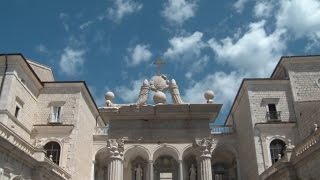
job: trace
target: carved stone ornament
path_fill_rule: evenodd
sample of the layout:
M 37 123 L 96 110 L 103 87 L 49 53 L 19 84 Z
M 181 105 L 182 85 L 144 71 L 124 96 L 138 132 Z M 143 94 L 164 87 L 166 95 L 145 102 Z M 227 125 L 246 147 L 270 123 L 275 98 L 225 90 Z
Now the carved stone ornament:
M 209 158 L 211 157 L 211 153 L 213 148 L 213 144 L 214 140 L 212 139 L 208 139 L 205 138 L 201 139 L 196 139 L 194 145 L 194 147 L 199 149 L 200 153 L 200 157 L 209 157 Z
M 153 76 L 150 82 L 150 89 L 153 91 L 158 92 L 156 91 L 161 91 L 166 90 L 169 86 L 169 81 L 165 75 L 156 75 L 158 76 Z
M 122 139 L 109 139 L 107 143 L 107 148 L 109 153 L 112 159 L 113 158 L 118 158 L 123 159 L 124 145 L 124 140 Z

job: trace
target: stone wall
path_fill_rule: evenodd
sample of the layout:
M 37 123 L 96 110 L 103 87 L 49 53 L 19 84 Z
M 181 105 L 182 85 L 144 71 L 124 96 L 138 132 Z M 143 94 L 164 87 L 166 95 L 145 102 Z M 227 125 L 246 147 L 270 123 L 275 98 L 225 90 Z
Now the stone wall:
M 318 80 L 320 77 L 320 63 L 316 62 L 313 63 L 309 62 L 310 63 L 307 62 L 303 63 L 291 63 L 286 67 L 289 74 L 290 80 L 291 85 L 295 101 L 299 102 L 302 101 L 309 101 L 320 100 L 320 85 Z
M 247 92 L 243 92 L 243 94 L 235 111 L 233 115 L 234 121 L 236 128 L 236 137 L 238 142 L 238 148 L 240 167 L 241 175 L 241 179 L 246 179 L 250 180 L 251 179 L 253 180 L 258 178 L 258 173 L 256 155 L 254 141 L 253 126 L 252 128 L 251 115 L 249 101 Z
M 33 70 L 37 75 L 41 81 L 54 81 L 54 76 L 53 78 L 52 70 L 50 68 L 40 64 L 28 60 L 29 65 L 30 65 Z

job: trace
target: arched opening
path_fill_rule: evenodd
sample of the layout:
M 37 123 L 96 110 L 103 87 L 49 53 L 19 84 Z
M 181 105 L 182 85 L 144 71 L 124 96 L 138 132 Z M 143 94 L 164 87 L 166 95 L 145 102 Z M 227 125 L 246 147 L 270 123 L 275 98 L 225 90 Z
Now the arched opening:
M 214 150 L 212 156 L 212 172 L 213 180 L 236 180 L 237 178 L 237 162 L 236 155 L 228 148 L 223 146 Z
M 108 169 L 108 155 L 107 148 L 104 148 L 100 150 L 96 153 L 95 159 L 94 170 L 94 180 L 103 180 L 107 179 Z
M 46 143 L 44 147 L 44 148 L 46 152 L 46 156 L 56 164 L 59 165 L 60 159 L 60 155 L 61 149 L 60 144 L 54 141 L 49 141 L 51 142 Z
M 178 180 L 178 175 L 179 167 L 178 162 L 172 157 L 167 155 L 163 155 L 159 157 L 158 157 L 155 162 L 154 165 L 154 179 L 157 180 Z
M 282 140 L 276 139 L 274 140 L 270 143 L 270 152 L 272 164 L 273 164 L 279 160 L 283 155 L 284 157 L 284 152 L 286 145 Z M 281 155 L 280 157 L 278 156 Z
M 148 180 L 148 170 L 149 172 L 148 166 L 149 154 L 148 150 L 141 146 L 133 146 L 125 151 L 124 156 L 124 179 L 133 180 Z
M 200 167 L 197 161 L 197 152 L 195 148 L 191 147 L 188 147 L 183 153 L 183 176 L 185 180 L 195 180 L 200 179 L 200 169 L 197 169 Z
M 167 145 L 162 145 L 164 146 L 159 146 L 154 153 L 153 156 L 154 180 L 178 180 L 179 165 L 178 163 L 179 157 L 179 153 L 177 149 L 175 147 Z

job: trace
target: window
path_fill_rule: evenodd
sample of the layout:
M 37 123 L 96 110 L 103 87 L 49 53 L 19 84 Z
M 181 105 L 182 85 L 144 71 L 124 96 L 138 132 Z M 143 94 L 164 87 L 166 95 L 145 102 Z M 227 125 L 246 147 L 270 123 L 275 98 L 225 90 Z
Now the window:
M 61 123 L 62 111 L 62 106 L 52 106 L 50 121 L 50 123 Z
M 18 119 L 20 115 L 21 107 L 18 105 L 16 105 L 14 116 Z
M 61 149 L 59 143 L 52 141 L 50 142 L 48 142 L 44 147 L 44 148 L 46 151 L 46 156 L 51 160 L 58 165 L 59 165 L 60 153 Z
M 268 110 L 267 115 L 268 120 L 280 120 L 280 112 L 278 112 L 276 108 L 276 104 L 268 104 L 267 106 Z
M 282 158 L 284 156 L 284 152 L 286 144 L 281 140 L 277 139 L 273 140 L 270 144 L 270 151 L 272 163 L 273 164 L 279 160 L 279 155 L 280 153 Z

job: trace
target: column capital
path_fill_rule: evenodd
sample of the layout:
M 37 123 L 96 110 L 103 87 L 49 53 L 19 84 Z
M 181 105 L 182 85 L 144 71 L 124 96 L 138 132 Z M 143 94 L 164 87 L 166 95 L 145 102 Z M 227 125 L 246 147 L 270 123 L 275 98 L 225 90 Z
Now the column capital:
M 109 139 L 107 142 L 107 148 L 110 155 L 110 158 L 113 158 L 123 160 L 124 144 L 124 140 L 122 139 Z
M 214 140 L 210 138 L 205 138 L 201 139 L 195 139 L 195 141 L 193 145 L 193 146 L 199 150 L 200 154 L 200 158 L 211 158 L 211 154 L 213 149 L 213 144 Z

